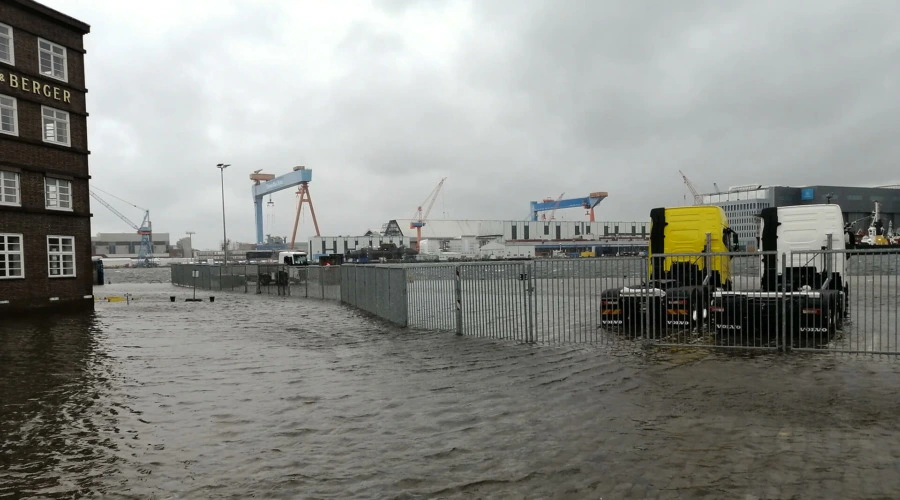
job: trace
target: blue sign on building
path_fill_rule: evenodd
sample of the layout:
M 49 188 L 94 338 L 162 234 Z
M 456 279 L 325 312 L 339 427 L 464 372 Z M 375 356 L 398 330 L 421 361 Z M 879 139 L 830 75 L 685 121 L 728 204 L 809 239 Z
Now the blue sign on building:
M 814 189 L 812 188 L 804 188 L 802 189 L 801 190 L 801 200 L 813 200 L 814 198 Z

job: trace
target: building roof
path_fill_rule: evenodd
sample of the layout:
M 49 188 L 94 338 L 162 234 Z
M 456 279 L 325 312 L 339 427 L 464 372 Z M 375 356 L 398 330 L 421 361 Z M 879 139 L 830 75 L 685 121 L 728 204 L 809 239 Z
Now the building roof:
M 497 220 L 428 220 L 422 230 L 422 238 L 456 238 L 466 236 L 490 236 L 503 234 L 503 221 Z M 404 236 L 415 237 L 416 233 L 416 229 L 410 227 L 410 223 L 416 219 L 397 219 L 396 221 Z
M 90 33 L 90 26 L 83 22 L 56 10 L 46 6 L 33 0 L 9 0 L 11 2 L 45 17 L 49 18 L 55 22 L 67 25 L 67 26 L 84 34 Z

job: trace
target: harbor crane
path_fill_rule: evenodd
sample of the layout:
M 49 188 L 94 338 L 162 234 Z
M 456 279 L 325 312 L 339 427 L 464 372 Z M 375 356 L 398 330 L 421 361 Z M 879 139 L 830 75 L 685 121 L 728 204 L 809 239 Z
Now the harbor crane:
M 416 229 L 417 233 L 416 245 L 415 250 L 418 252 L 420 248 L 422 226 L 424 227 L 433 206 L 441 189 L 446 177 L 443 177 L 437 185 L 420 205 L 418 206 L 413 218 L 414 219 L 410 224 L 410 229 Z M 427 205 L 427 206 L 423 213 L 423 206 Z
M 138 261 L 135 267 L 151 267 L 154 265 L 151 260 L 153 252 L 152 241 L 152 224 L 150 220 L 149 210 L 138 206 L 109 193 L 103 192 L 120 200 L 140 210 L 144 211 L 144 216 L 140 225 L 136 224 L 106 201 L 93 190 L 89 190 L 89 194 L 100 203 L 137 231 L 137 234 L 141 236 L 140 246 L 138 254 Z
M 590 193 L 588 196 L 578 198 L 562 199 L 562 194 L 558 199 L 544 198 L 541 202 L 533 201 L 530 202 L 530 221 L 538 221 L 538 212 L 545 211 L 551 211 L 551 218 L 557 209 L 564 209 L 577 207 L 587 209 L 590 223 L 595 221 L 594 212 L 594 208 L 602 201 L 608 197 L 608 192 L 599 191 Z M 542 220 L 545 220 L 542 216 Z
M 296 234 L 304 202 L 308 204 L 317 236 L 321 236 L 309 190 L 312 174 L 312 170 L 302 166 L 295 166 L 291 172 L 277 177 L 272 174 L 262 173 L 262 169 L 256 170 L 248 176 L 254 183 L 252 187 L 252 194 L 254 199 L 257 245 L 265 244 L 263 226 L 263 200 L 265 195 L 293 187 L 299 185 L 297 193 L 299 200 L 289 249 L 294 249 Z
M 694 199 L 694 205 L 702 205 L 702 196 L 691 182 L 681 170 L 678 171 L 682 178 L 685 184 L 688 188 L 692 195 Z
M 553 202 L 555 203 L 554 207 L 550 210 L 550 214 L 549 218 L 543 213 L 540 220 L 555 220 L 555 213 L 559 206 L 565 194 L 565 191 L 559 195 L 555 201 L 550 198 L 546 198 L 542 201 L 547 202 Z

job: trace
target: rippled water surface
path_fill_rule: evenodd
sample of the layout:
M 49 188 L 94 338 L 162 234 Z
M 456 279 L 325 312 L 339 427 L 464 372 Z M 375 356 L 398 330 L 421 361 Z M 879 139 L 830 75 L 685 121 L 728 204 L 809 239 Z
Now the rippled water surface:
M 95 288 L 98 297 L 132 293 L 134 302 L 98 302 L 95 315 L 0 322 L 0 497 L 221 498 L 682 498 L 895 498 L 900 496 L 900 368 L 895 360 L 864 356 L 804 355 L 737 356 L 686 350 L 646 351 L 638 347 L 611 350 L 589 346 L 534 346 L 394 328 L 332 302 L 287 297 L 216 293 L 215 302 L 184 303 L 190 291 L 166 284 L 168 269 L 109 273 L 112 284 Z

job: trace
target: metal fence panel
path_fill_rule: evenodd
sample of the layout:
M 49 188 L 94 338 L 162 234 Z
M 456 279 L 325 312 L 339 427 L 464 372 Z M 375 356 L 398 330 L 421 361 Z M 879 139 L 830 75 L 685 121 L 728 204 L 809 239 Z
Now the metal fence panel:
M 638 283 L 646 273 L 646 259 L 638 256 L 623 257 L 581 258 L 564 259 L 560 258 L 535 260 L 530 266 L 532 270 L 534 339 L 536 342 L 557 343 L 586 343 L 611 344 L 631 339 L 639 328 L 640 322 L 634 325 L 628 320 L 636 317 L 622 308 L 617 296 L 620 290 Z
M 457 325 L 457 330 L 468 335 L 525 341 L 528 334 L 527 303 L 528 270 L 522 262 L 502 263 L 463 264 L 457 267 L 461 289 L 461 309 L 462 325 Z
M 451 264 L 419 264 L 405 267 L 405 276 L 407 292 L 408 325 L 412 327 L 437 331 L 456 331 L 457 327 L 455 299 L 456 266 Z
M 172 284 L 211 290 L 242 290 L 340 301 L 402 326 L 529 342 L 609 344 L 639 340 L 661 346 L 693 346 L 715 348 L 768 349 L 900 354 L 900 254 L 885 250 L 846 251 L 823 250 L 779 255 L 773 252 L 714 254 L 675 254 L 644 257 L 557 258 L 518 262 L 422 263 L 407 265 L 360 265 L 289 267 L 278 265 L 240 266 L 172 265 Z M 729 276 L 714 278 L 707 270 L 730 267 L 721 259 L 731 259 Z M 810 267 L 828 272 L 808 272 Z M 195 281 L 192 271 L 200 271 Z
M 819 325 L 825 332 L 806 332 L 794 342 L 793 350 L 826 350 L 834 352 L 900 354 L 900 318 L 898 314 L 900 302 L 900 256 L 895 249 L 867 249 L 816 252 L 797 254 L 794 265 L 799 267 L 806 263 L 816 262 L 824 255 L 830 271 L 843 271 L 838 283 L 838 273 L 832 272 L 829 288 L 833 288 L 831 301 L 819 300 L 800 311 L 801 317 L 814 315 L 819 307 L 818 316 L 827 316 L 828 320 Z

